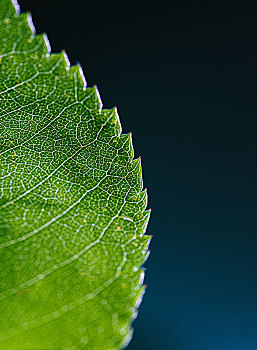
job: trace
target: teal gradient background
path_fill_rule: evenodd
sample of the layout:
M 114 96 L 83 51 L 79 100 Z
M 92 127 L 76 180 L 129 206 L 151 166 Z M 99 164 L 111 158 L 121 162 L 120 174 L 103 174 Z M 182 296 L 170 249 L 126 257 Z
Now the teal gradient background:
M 22 11 L 32 11 L 33 21 L 38 33 L 47 32 L 53 53 L 65 48 L 72 64 L 80 60 L 89 86 L 97 83 L 105 108 L 110 108 L 117 104 L 124 133 L 132 131 L 136 157 L 142 156 L 144 182 L 149 194 L 149 205 L 153 210 L 147 233 L 154 235 L 151 245 L 151 254 L 146 264 L 146 283 L 148 287 L 137 318 L 134 323 L 135 331 L 128 350 L 257 350 L 256 323 L 256 252 L 254 235 L 256 224 L 254 207 L 256 137 L 253 107 L 254 76 L 255 14 L 254 1 L 186 1 L 154 2 L 69 0 L 29 0 L 20 0 Z

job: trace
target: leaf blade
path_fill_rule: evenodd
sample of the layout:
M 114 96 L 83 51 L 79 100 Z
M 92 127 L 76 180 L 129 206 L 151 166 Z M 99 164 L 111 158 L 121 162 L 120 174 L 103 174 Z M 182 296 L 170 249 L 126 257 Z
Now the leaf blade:
M 146 258 L 150 238 L 144 235 L 150 212 L 146 211 L 147 195 L 142 189 L 141 160 L 133 160 L 133 147 L 130 135 L 122 135 L 117 109 L 104 110 L 96 87 L 88 88 L 80 66 L 70 66 L 65 52 L 50 55 L 50 48 L 46 35 L 35 35 L 30 15 L 18 13 L 18 6 L 7 0 L 0 0 L 1 76 L 0 80 L 1 140 L 0 150 L 1 168 L 0 235 L 0 261 L 5 264 L 1 276 L 1 288 L 0 349 L 43 349 L 83 349 L 118 349 L 127 343 L 131 332 L 130 325 L 143 292 L 141 266 Z

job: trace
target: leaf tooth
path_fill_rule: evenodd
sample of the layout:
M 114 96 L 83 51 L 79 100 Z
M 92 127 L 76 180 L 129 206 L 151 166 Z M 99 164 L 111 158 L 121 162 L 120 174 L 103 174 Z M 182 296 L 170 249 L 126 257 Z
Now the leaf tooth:
M 133 336 L 133 328 L 131 327 L 132 328 L 128 329 L 127 333 L 124 338 L 120 346 L 120 349 L 124 349 L 123 348 L 125 349 L 130 342 Z M 137 314 L 134 316 L 136 317 L 132 317 L 131 322 L 132 322 L 134 318 L 136 318 Z
M 132 164 L 133 170 L 137 170 L 136 169 L 141 172 L 141 156 L 139 156 L 139 157 L 132 160 Z
M 143 284 L 145 276 L 145 269 L 143 268 L 141 268 L 139 269 L 140 273 L 137 286 L 138 286 L 139 291 L 137 301 L 136 299 L 135 305 L 136 309 L 138 309 L 142 301 L 143 296 L 145 292 L 146 287 L 147 286 Z
M 127 153 L 129 158 L 128 161 L 131 163 L 134 157 L 134 151 L 132 142 L 131 133 L 127 134 L 121 134 L 120 136 L 120 140 L 123 146 L 123 147 Z
M 135 159 L 132 161 L 133 173 L 136 178 L 138 184 L 137 184 L 136 188 L 138 192 L 141 192 L 143 188 L 142 168 L 141 156 L 140 156 L 136 159 Z
M 134 149 L 133 145 L 132 132 L 127 133 L 129 134 L 124 134 L 128 139 L 128 144 L 131 155 L 131 157 L 130 161 L 132 162 L 132 161 L 134 157 Z
M 94 111 L 98 113 L 101 113 L 102 106 L 102 102 L 100 98 L 99 99 L 99 94 L 97 89 L 94 85 L 93 87 L 88 87 L 83 90 L 83 88 L 78 90 L 79 101 L 80 100 L 82 100 L 83 105 L 88 109 L 92 111 Z M 74 65 L 73 67 L 72 65 L 70 69 L 73 69 Z M 84 83 L 83 81 L 83 85 L 84 87 Z
M 18 15 L 20 12 L 20 7 L 17 1 L 18 0 L 11 0 L 13 6 L 15 10 L 15 14 Z
M 132 150 L 133 154 L 132 160 L 134 157 L 134 150 L 133 143 L 132 132 L 129 133 L 131 145 Z
M 139 195 L 143 198 L 141 200 L 144 204 L 144 209 L 143 209 L 144 211 L 148 203 L 148 197 L 147 188 L 145 188 L 145 189 L 141 191 Z
M 120 119 L 117 108 L 115 105 L 113 108 L 114 112 L 114 116 L 117 123 L 117 125 L 119 129 L 119 137 L 122 131 L 122 126 L 120 120 Z
M 134 242 L 139 245 L 139 254 L 140 252 L 142 253 L 138 255 L 137 260 L 137 265 L 140 269 L 145 262 L 148 258 L 150 253 L 149 246 L 152 239 L 152 236 L 150 235 L 143 235 L 141 236 L 137 236 L 137 238 Z
M 93 85 L 93 89 L 95 90 L 95 95 L 98 102 L 98 107 L 99 105 L 98 109 L 100 113 L 101 112 L 103 105 L 99 91 L 97 85 Z
M 148 201 L 148 197 L 146 189 L 142 191 L 135 195 L 131 198 L 130 197 L 131 202 L 130 202 L 132 206 L 137 206 L 138 208 L 138 213 L 140 213 L 140 215 L 144 212 L 147 206 Z
M 153 236 L 152 235 L 148 235 L 144 234 L 145 235 L 138 235 L 135 241 L 140 246 L 139 253 L 140 251 L 143 256 L 144 254 L 144 258 L 141 262 L 141 258 L 139 262 L 139 267 L 141 267 L 147 258 L 148 256 L 149 245 L 151 241 Z M 147 257 L 146 256 L 147 254 Z
M 69 73 L 74 75 L 75 77 L 76 75 L 76 82 L 78 90 L 78 94 L 84 93 L 81 91 L 85 91 L 86 89 L 86 84 L 87 86 L 86 80 L 83 73 L 82 69 L 79 63 L 75 64 L 77 65 L 68 66 L 67 70 L 69 70 Z M 80 97 L 83 99 L 84 95 Z M 65 54 L 67 58 L 67 54 Z
M 48 37 L 46 33 L 43 33 L 43 39 L 45 43 L 45 46 L 47 51 L 46 55 L 49 56 L 51 52 L 51 47 Z
M 114 125 L 115 132 L 115 136 L 119 138 L 120 138 L 122 130 L 122 128 L 119 115 L 116 106 L 112 107 L 114 108 L 108 109 L 104 109 L 105 113 L 109 114 L 111 118 L 109 118 L 109 124 Z
M 149 210 L 142 211 L 139 215 L 138 213 L 135 217 L 136 224 L 140 235 L 143 236 L 146 231 L 147 226 L 150 218 L 151 212 L 150 208 Z
M 31 35 L 32 43 L 33 41 L 35 46 L 41 44 L 35 52 L 35 55 L 39 56 L 48 57 L 46 58 L 50 57 L 51 49 L 51 47 L 46 33 L 42 33 L 42 34 L 33 35 L 33 34 Z
M 145 270 L 144 268 L 140 268 L 134 271 L 136 271 L 136 272 L 134 276 L 135 280 L 136 288 L 135 300 L 134 305 L 135 303 L 135 309 L 137 310 L 141 303 L 143 295 L 144 295 L 146 287 L 143 283 L 144 281 L 145 274 Z
M 87 85 L 86 79 L 82 68 L 80 64 L 81 63 L 77 63 L 77 67 L 79 68 L 79 74 L 81 79 L 83 83 L 83 90 L 85 90 Z M 100 97 L 99 93 L 97 89 L 96 87 L 96 89 L 98 94 L 99 100 L 101 100 Z M 100 105 L 102 103 L 101 101 Z
M 32 34 L 35 35 L 36 33 L 36 31 L 33 23 L 32 16 L 30 12 L 28 12 L 26 13 L 28 26 L 29 26 Z
M 121 133 L 121 126 L 119 118 L 116 107 L 115 107 L 111 109 L 103 109 L 101 112 L 100 116 L 104 118 L 102 119 L 105 120 L 105 129 L 106 133 L 104 134 L 103 132 L 104 138 L 108 138 L 112 144 L 118 146 L 119 144 L 120 137 Z M 110 136 L 111 136 L 111 140 L 110 140 Z
M 134 330 L 132 326 L 131 325 L 132 323 L 136 318 L 138 314 L 138 309 L 142 301 L 145 292 L 146 286 L 142 284 L 144 277 L 144 271 L 140 269 L 141 270 L 137 270 L 136 274 L 134 276 L 135 281 L 134 282 L 134 288 L 136 288 L 135 292 L 133 294 L 133 305 L 135 305 L 131 308 L 130 315 L 130 320 L 128 324 L 126 326 L 126 333 L 124 332 L 125 335 L 123 340 L 119 349 L 122 349 L 128 346 L 132 338 Z

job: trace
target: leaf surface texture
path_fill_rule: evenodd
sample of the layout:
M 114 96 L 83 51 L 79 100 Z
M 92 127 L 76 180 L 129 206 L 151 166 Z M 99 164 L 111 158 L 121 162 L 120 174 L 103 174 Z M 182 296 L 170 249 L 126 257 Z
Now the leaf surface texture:
M 0 190 L 0 350 L 37 349 L 100 349 L 121 349 L 127 344 L 131 336 L 131 322 L 134 318 L 144 290 L 142 284 L 143 272 L 140 267 L 146 259 L 150 237 L 144 235 L 150 212 L 146 210 L 147 194 L 143 189 L 140 159 L 133 160 L 133 148 L 130 134 L 122 134 L 117 109 L 103 110 L 97 87 L 87 87 L 80 65 L 70 66 L 66 53 L 52 54 L 46 35 L 35 35 L 30 15 L 20 12 L 17 4 L 8 0 L 0 0 Z

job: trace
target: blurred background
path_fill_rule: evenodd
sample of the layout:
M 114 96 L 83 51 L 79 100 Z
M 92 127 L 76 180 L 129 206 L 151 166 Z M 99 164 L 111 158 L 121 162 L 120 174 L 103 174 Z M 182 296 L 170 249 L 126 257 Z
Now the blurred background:
M 135 331 L 128 350 L 257 350 L 256 321 L 256 284 L 254 230 L 256 223 L 254 204 L 255 141 L 253 92 L 254 88 L 255 2 L 250 0 L 218 1 L 158 1 L 152 2 L 73 0 L 19 0 L 22 11 L 31 11 L 37 33 L 47 32 L 54 53 L 65 49 L 72 64 L 81 62 L 89 87 L 97 83 L 105 108 L 110 108 L 117 105 L 124 133 L 132 131 L 136 157 L 142 156 L 144 184 L 149 194 L 149 205 L 153 210 L 147 233 L 154 235 L 151 245 L 151 254 L 145 266 L 147 290 L 137 318 L 134 323 Z

